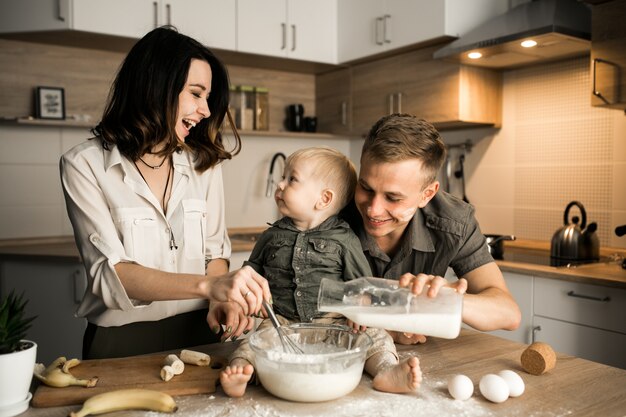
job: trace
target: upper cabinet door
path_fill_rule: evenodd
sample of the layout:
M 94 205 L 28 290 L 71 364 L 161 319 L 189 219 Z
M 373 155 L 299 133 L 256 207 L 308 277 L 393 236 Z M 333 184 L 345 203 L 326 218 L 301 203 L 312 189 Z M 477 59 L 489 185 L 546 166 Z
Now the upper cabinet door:
M 345 62 L 384 51 L 383 27 L 384 5 L 383 0 L 340 0 L 338 3 L 338 62 Z
M 343 63 L 411 45 L 425 44 L 450 40 L 477 26 L 495 15 L 506 11 L 508 0 L 379 0 L 340 0 L 338 8 L 339 33 L 338 38 L 338 62 Z
M 287 55 L 291 58 L 326 63 L 337 63 L 337 0 L 289 0 L 287 5 L 288 17 L 287 46 Z
M 162 8 L 166 23 L 174 25 L 180 32 L 192 37 L 209 47 L 234 51 L 236 47 L 236 0 L 166 0 Z
M 243 52 L 282 57 L 286 57 L 288 48 L 287 41 L 287 5 L 286 0 L 266 0 L 262 1 L 254 0 L 238 0 L 237 11 L 237 50 Z
M 71 2 L 73 20 L 71 28 L 76 30 L 134 38 L 140 38 L 148 32 L 161 24 L 160 3 L 150 0 L 77 0 Z

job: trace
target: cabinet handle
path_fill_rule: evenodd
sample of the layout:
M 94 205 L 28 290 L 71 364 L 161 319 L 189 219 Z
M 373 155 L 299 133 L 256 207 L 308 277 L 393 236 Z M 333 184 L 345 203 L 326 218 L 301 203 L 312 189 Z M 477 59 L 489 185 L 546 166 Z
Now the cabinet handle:
M 534 343 L 536 339 L 536 333 L 542 330 L 541 326 L 534 326 L 532 330 L 532 341 L 530 342 Z
M 84 275 L 84 271 L 80 269 L 76 269 L 73 274 L 74 282 L 74 299 L 76 304 L 80 303 L 83 297 L 86 290 L 86 278 Z
M 402 113 L 402 93 L 400 92 L 398 92 L 397 95 L 398 106 L 397 107 L 398 110 L 397 111 L 398 113 Z
M 388 29 L 391 25 L 389 22 L 389 26 L 388 24 L 388 20 L 390 22 L 391 20 L 391 16 L 389 15 L 384 15 L 383 20 L 383 39 L 384 43 L 391 43 L 391 39 L 387 36 L 388 34 Z
M 63 21 L 67 20 L 66 19 L 66 15 L 67 13 L 65 0 L 58 0 L 57 3 L 57 16 L 58 20 Z
M 153 3 L 154 21 L 154 28 L 157 28 L 158 26 L 158 2 L 154 1 Z
M 282 41 L 281 50 L 284 50 L 286 47 L 286 23 L 281 23 L 282 33 Z
M 375 27 L 375 41 L 377 45 L 384 45 L 384 32 L 383 35 L 383 39 L 379 41 L 381 32 L 380 28 L 381 24 L 384 24 L 384 18 L 382 17 L 378 17 L 376 18 Z
M 573 291 L 570 291 L 566 294 L 571 297 L 580 298 L 596 301 L 603 302 L 610 302 L 611 298 L 608 296 L 603 297 L 599 297 L 591 296 L 583 294 L 578 294 Z
M 344 126 L 348 125 L 347 124 L 347 103 L 346 101 L 342 101 L 341 104 L 341 124 Z
M 292 24 L 292 46 L 291 51 L 294 51 L 296 48 L 296 25 L 294 24 Z
M 597 73 L 596 69 L 597 63 L 602 63 L 616 67 L 617 73 L 619 75 L 619 66 L 616 64 L 606 60 L 599 58 L 594 58 L 592 68 L 592 91 L 593 95 L 599 98 L 606 104 L 611 104 L 596 87 L 596 78 Z
M 390 94 L 388 95 L 389 101 L 389 109 L 388 113 L 389 115 L 393 114 L 394 108 L 394 95 L 396 94 Z
M 171 25 L 171 6 L 168 2 L 168 4 L 166 4 L 166 19 L 167 25 Z

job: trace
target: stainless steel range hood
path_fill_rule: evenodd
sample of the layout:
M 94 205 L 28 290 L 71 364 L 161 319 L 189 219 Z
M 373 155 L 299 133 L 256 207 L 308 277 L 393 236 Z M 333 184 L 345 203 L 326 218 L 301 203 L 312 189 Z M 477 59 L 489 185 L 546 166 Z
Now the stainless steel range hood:
M 505 13 L 490 20 L 434 53 L 434 58 L 439 58 L 457 61 L 471 65 L 499 69 L 512 68 L 589 53 L 591 34 L 591 12 L 590 7 L 576 0 L 535 0 L 521 4 Z M 531 39 L 537 43 L 535 47 L 523 47 L 520 42 Z M 468 53 L 481 53 L 481 58 L 470 58 Z

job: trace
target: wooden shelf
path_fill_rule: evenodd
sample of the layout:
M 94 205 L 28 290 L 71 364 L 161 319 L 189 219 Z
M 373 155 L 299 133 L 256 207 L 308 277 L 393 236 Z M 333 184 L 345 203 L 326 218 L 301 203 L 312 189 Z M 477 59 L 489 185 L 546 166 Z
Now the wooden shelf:
M 81 122 L 74 120 L 60 120 L 38 119 L 31 117 L 27 117 L 25 118 L 0 118 L 0 123 L 8 125 L 27 125 L 32 126 L 55 127 L 82 127 L 91 128 L 95 125 L 91 122 Z
M 300 139 L 357 139 L 353 136 L 324 133 L 294 132 L 284 131 L 269 131 L 247 130 L 238 130 L 241 137 L 270 137 Z M 0 118 L 0 123 L 5 125 L 55 127 L 86 128 L 91 128 L 95 125 L 90 122 L 81 122 L 73 120 L 56 120 L 38 119 L 30 117 L 28 118 Z M 232 135 L 232 133 L 228 127 L 224 134 L 227 136 Z

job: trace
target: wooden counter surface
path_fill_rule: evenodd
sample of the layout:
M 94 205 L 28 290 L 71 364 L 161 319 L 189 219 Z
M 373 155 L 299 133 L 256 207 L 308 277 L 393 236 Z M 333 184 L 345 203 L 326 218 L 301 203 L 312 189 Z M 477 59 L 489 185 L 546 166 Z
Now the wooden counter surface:
M 461 415 L 468 417 L 501 415 L 514 416 L 624 416 L 626 408 L 626 371 L 558 353 L 556 368 L 543 376 L 533 376 L 523 371 L 518 358 L 527 346 L 472 330 L 462 329 L 461 335 L 455 340 L 430 338 L 425 345 L 397 347 L 401 358 L 414 354 L 420 358 L 424 379 L 419 392 L 415 394 L 390 394 L 374 391 L 371 386 L 371 378 L 364 374 L 358 387 L 345 397 L 324 403 L 297 403 L 281 400 L 268 393 L 260 386 L 249 386 L 244 398 L 233 399 L 226 397 L 219 386 L 214 394 L 175 397 L 179 407 L 176 417 L 215 416 L 388 416 L 428 416 Z M 511 398 L 500 404 L 491 403 L 481 395 L 478 386 L 481 377 L 488 373 L 495 373 L 508 368 L 518 373 L 525 382 L 525 392 L 519 398 Z M 467 401 L 454 401 L 447 392 L 447 379 L 456 374 L 465 374 L 474 382 L 474 395 Z M 48 408 L 31 408 L 20 416 L 27 417 L 61 417 L 80 407 L 74 406 Z M 226 354 L 232 345 L 227 343 L 205 346 L 198 349 L 213 354 Z M 144 415 L 144 412 L 121 412 L 114 415 Z

